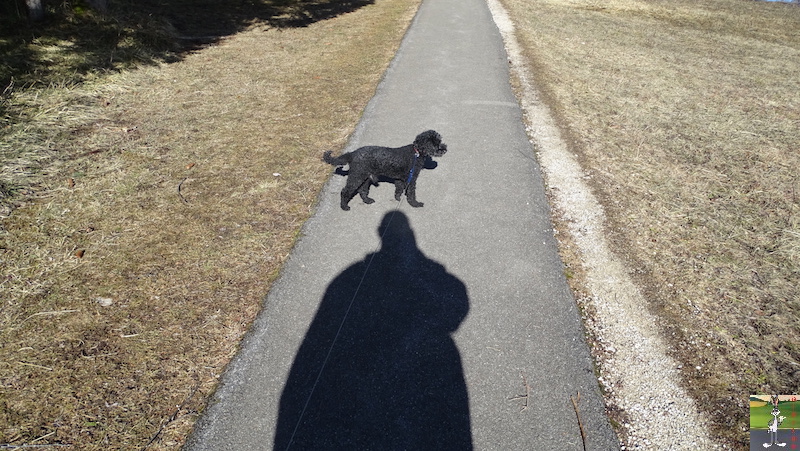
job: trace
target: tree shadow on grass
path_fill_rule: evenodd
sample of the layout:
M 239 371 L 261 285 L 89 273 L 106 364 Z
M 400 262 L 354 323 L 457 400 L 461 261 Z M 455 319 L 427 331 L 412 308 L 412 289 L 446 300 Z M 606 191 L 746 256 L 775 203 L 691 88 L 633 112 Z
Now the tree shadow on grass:
M 215 0 L 148 0 L 166 6 L 173 5 L 168 8 L 171 22 L 186 35 L 227 35 L 235 33 L 256 22 L 262 22 L 278 28 L 303 27 L 344 14 L 374 3 L 374 0 L 234 0 L 227 2 Z
M 302 27 L 374 4 L 373 0 L 110 0 L 107 14 L 94 13 L 83 1 L 47 0 L 45 21 L 33 23 L 26 19 L 24 0 L 12 0 L 0 3 L 0 92 L 13 83 L 19 85 L 79 82 L 89 73 L 107 70 L 118 70 L 141 64 L 178 61 L 187 53 L 260 23 L 279 28 Z
M 438 263 L 427 258 L 417 247 L 414 234 L 405 215 L 396 210 L 385 215 L 378 232 L 382 238 L 381 250 L 350 266 L 330 283 L 314 319 L 296 356 L 281 398 L 274 446 L 276 450 L 294 449 L 469 450 L 472 444 L 467 391 L 459 352 L 452 336 L 468 313 L 469 303 L 465 285 Z

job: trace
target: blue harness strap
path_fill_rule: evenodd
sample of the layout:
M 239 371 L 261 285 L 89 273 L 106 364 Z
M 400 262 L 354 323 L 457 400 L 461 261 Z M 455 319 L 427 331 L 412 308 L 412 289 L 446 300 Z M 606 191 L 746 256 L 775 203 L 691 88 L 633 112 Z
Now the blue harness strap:
M 412 161 L 412 166 L 406 183 L 409 185 L 413 177 L 416 161 L 419 156 L 419 153 L 418 153 L 415 148 L 415 153 L 413 163 Z

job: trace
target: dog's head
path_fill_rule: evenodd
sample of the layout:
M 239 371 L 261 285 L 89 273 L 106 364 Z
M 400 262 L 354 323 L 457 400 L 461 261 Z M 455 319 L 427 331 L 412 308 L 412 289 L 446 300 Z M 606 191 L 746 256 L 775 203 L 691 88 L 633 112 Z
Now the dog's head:
M 419 134 L 414 141 L 414 145 L 421 156 L 425 156 L 438 157 L 443 155 L 447 152 L 447 148 L 446 144 L 442 143 L 441 135 L 435 131 L 429 130 Z

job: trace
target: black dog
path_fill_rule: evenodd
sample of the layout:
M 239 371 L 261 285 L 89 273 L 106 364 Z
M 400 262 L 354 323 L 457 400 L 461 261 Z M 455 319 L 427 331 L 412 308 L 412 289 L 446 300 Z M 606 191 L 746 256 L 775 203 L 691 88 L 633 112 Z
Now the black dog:
M 397 148 L 392 148 L 377 146 L 365 146 L 335 158 L 331 156 L 331 151 L 324 152 L 323 161 L 335 166 L 349 165 L 348 178 L 345 186 L 341 192 L 341 208 L 346 211 L 351 208 L 347 205 L 357 191 L 365 203 L 369 204 L 375 201 L 368 196 L 371 183 L 377 185 L 380 177 L 393 179 L 395 184 L 395 198 L 399 201 L 404 191 L 411 207 L 422 207 L 423 203 L 416 201 L 415 187 L 418 175 L 424 167 L 427 158 L 443 156 L 447 150 L 446 144 L 442 143 L 440 134 L 432 130 L 428 130 L 418 135 L 412 144 Z

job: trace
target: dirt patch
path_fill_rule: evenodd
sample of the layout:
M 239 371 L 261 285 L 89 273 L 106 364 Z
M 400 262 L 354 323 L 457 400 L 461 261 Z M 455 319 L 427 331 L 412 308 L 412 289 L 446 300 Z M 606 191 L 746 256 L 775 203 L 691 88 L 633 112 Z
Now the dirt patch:
M 27 114 L 4 127 L 4 145 L 23 144 L 33 149 L 27 155 L 42 159 L 12 166 L 31 180 L 3 222 L 0 237 L 0 287 L 4 293 L 0 328 L 0 444 L 68 444 L 77 449 L 174 449 L 180 446 L 258 309 L 331 169 L 319 160 L 323 149 L 341 150 L 394 53 L 420 2 L 385 0 L 327 20 L 316 20 L 303 27 L 277 29 L 258 21 L 242 32 L 186 56 L 181 62 L 103 76 L 89 83 L 16 91 L 4 100 Z

